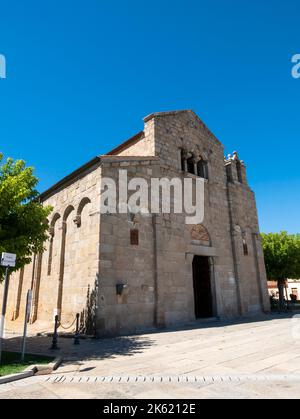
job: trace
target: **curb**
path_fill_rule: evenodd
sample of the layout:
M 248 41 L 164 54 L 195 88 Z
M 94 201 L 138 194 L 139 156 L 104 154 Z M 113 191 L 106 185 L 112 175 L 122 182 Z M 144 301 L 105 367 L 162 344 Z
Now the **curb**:
M 36 371 L 36 367 L 31 367 L 30 366 L 31 370 L 25 371 L 21 373 L 9 375 L 2 377 L 0 377 L 0 385 L 3 384 L 9 383 L 27 378 L 34 376 Z
M 46 365 L 37 365 L 35 366 L 36 370 L 35 375 L 49 375 L 59 367 L 63 360 L 63 358 L 62 357 L 58 357 L 54 359 L 54 361 Z
M 2 377 L 0 377 L 0 385 L 5 384 L 24 379 L 29 378 L 35 375 L 48 375 L 50 374 L 57 369 L 64 359 L 60 357 L 56 358 L 54 361 L 46 365 L 40 365 L 30 366 L 27 368 L 21 373 L 13 374 Z

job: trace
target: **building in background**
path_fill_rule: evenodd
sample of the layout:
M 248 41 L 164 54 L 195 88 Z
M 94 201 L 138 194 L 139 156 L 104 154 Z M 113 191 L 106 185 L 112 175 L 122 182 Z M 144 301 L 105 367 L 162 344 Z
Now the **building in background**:
M 285 283 L 285 297 L 287 301 L 291 301 L 292 299 L 291 295 L 294 295 L 299 302 L 300 298 L 300 280 L 298 280 L 288 279 Z M 278 298 L 279 293 L 277 283 L 277 281 L 268 281 L 268 288 L 269 294 L 270 296 L 274 296 Z

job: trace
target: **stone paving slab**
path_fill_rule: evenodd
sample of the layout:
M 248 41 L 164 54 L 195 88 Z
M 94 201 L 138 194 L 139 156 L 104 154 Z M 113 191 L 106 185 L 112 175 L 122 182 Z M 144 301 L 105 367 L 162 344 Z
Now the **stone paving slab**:
M 61 349 L 57 354 L 65 357 L 64 363 L 55 374 L 47 377 L 36 377 L 11 386 L 0 386 L 0 398 L 182 398 L 300 398 L 300 337 L 294 333 L 295 322 L 291 316 L 267 316 L 257 321 L 250 321 L 230 323 L 198 324 L 182 329 L 178 328 L 165 330 L 159 333 L 150 333 L 139 336 L 125 336 L 119 338 L 81 341 L 80 347 L 74 347 L 71 339 L 59 339 L 59 345 Z M 49 338 L 30 337 L 28 341 L 28 347 L 31 352 L 49 354 Z M 5 342 L 5 349 L 17 349 L 20 342 L 15 336 Z
M 42 398 L 66 398 L 79 399 L 84 398 L 89 399 L 93 398 L 104 399 L 129 399 L 140 398 L 159 399 L 163 398 L 176 399 L 188 399 L 193 398 L 197 399 L 210 398 L 247 398 L 251 399 L 256 398 L 274 398 L 299 399 L 300 395 L 299 382 L 284 380 L 253 380 L 236 377 L 229 382 L 215 377 L 207 377 L 205 381 L 193 381 L 184 379 L 180 380 L 161 380 L 159 376 L 152 380 L 141 380 L 125 383 L 113 380 L 109 380 L 104 383 L 96 377 L 84 377 L 78 382 L 74 382 L 68 383 L 65 379 L 56 383 L 31 381 L 22 386 L 13 386 L 9 388 L 0 389 L 0 399 L 5 399 L 10 398 L 14 399 L 27 398 L 31 399 Z

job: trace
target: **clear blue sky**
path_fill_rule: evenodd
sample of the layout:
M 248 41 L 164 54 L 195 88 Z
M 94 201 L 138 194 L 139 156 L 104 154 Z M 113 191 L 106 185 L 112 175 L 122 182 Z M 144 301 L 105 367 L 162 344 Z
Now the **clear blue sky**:
M 283 230 L 299 232 L 300 181 L 299 166 L 300 136 L 300 81 L 291 77 L 291 56 L 300 52 L 300 0 L 206 0 L 117 0 L 63 0 L 33 1 L 1 0 L 0 19 L 0 53 L 5 55 L 7 60 L 7 80 L 0 79 L 0 149 L 7 156 L 24 159 L 36 168 L 36 173 L 40 179 L 39 189 L 43 190 L 94 156 L 102 154 L 142 129 L 142 117 L 155 111 L 191 108 L 198 114 L 224 144 L 227 153 L 237 149 L 247 165 L 249 182 L 256 193 L 261 227 L 265 232 Z

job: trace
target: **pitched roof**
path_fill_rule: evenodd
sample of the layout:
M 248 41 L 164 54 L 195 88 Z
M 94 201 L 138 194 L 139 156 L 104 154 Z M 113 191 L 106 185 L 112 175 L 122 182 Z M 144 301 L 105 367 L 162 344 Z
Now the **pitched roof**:
M 94 166 L 98 163 L 101 164 L 101 157 L 97 156 L 85 164 L 68 175 L 48 189 L 40 195 L 41 202 L 50 196 L 55 192 L 63 187 L 70 182 L 72 182 L 76 177 L 80 177 L 85 171 Z M 200 123 L 205 130 L 211 135 L 214 140 L 221 144 L 220 142 L 201 120 L 194 111 L 189 109 L 185 110 L 179 110 L 163 112 L 159 112 L 153 113 L 145 117 L 144 120 L 145 123 L 149 121 L 155 117 L 160 117 L 172 115 L 176 115 L 180 113 L 190 113 L 194 115 Z M 144 136 L 144 131 L 140 131 L 140 132 L 129 139 L 122 143 L 106 154 L 106 156 L 115 156 L 120 153 L 124 150 L 133 145 L 139 142 Z
M 141 139 L 142 139 L 144 135 L 144 131 L 142 131 L 140 132 L 118 146 L 106 154 L 107 155 L 115 155 L 121 152 L 130 146 L 134 145 L 135 144 Z
M 65 177 L 45 191 L 39 195 L 40 202 L 41 201 L 43 201 L 48 198 L 54 193 L 58 190 L 64 187 L 68 184 L 73 182 L 75 178 L 80 178 L 82 174 L 86 172 L 88 169 L 92 168 L 96 165 L 101 163 L 101 158 L 98 156 L 92 159 L 71 173 Z

